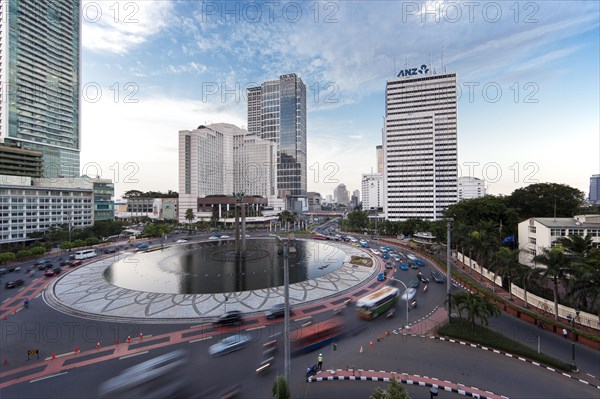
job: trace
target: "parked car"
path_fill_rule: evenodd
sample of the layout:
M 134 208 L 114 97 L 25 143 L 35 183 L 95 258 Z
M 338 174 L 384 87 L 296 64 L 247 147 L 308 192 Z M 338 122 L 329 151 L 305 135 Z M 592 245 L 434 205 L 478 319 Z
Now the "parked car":
M 431 274 L 432 277 L 436 283 L 444 283 L 445 281 L 445 277 L 436 271 L 432 271 Z
M 280 303 L 275 305 L 265 312 L 265 316 L 269 319 L 274 319 L 279 317 L 283 317 L 285 312 L 284 311 L 284 303 Z M 291 314 L 291 309 L 290 311 L 290 316 Z
M 215 324 L 222 326 L 240 324 L 242 324 L 242 314 L 240 311 L 235 310 L 231 311 L 230 311 L 223 315 L 218 318 L 215 322 Z
M 18 280 L 8 281 L 5 286 L 7 289 L 14 288 L 24 285 L 24 280 L 20 279 L 16 279 Z
M 244 334 L 237 334 L 225 338 L 215 344 L 210 346 L 208 352 L 210 356 L 214 356 L 226 354 L 241 349 L 251 341 L 250 335 Z

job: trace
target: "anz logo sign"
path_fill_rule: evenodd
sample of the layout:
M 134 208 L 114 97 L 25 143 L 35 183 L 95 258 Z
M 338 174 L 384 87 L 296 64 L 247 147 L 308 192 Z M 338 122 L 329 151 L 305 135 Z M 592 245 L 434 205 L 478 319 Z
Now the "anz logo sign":
M 398 77 L 402 77 L 415 76 L 429 73 L 429 70 L 425 64 L 424 64 L 419 68 L 412 68 L 401 70 L 397 76 Z

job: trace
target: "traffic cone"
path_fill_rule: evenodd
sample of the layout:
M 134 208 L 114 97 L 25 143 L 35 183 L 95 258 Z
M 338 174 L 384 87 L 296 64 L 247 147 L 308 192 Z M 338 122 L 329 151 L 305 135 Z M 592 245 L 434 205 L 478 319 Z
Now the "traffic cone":
M 98 342 L 96 346 L 96 347 L 98 350 L 101 346 L 99 342 Z
M 127 338 L 127 343 L 130 343 L 131 342 L 131 338 L 129 335 Z
M 361 345 L 359 352 L 359 353 L 363 353 L 363 348 Z
M 76 345 L 74 352 L 77 353 L 79 352 L 79 349 Z
M 56 356 L 54 352 L 52 352 L 52 360 L 56 359 Z
M 372 349 L 373 345 L 373 341 L 371 339 L 369 345 Z
M 143 335 L 140 331 L 139 339 L 142 340 L 143 340 Z

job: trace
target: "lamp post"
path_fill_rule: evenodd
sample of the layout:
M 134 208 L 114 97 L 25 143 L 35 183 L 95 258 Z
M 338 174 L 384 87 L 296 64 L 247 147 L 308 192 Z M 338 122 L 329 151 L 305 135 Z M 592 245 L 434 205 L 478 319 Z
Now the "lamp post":
M 289 385 L 290 379 L 290 326 L 289 281 L 289 245 L 288 240 L 277 236 L 277 240 L 283 244 L 284 268 L 284 341 L 284 376 Z
M 408 329 L 409 329 L 408 322 L 408 311 L 409 307 L 408 305 L 409 301 L 408 296 L 408 288 L 404 282 L 395 278 L 391 278 L 389 279 L 398 282 L 399 282 L 404 286 L 406 294 L 406 321 L 405 328 Z
M 572 367 L 574 371 L 578 371 L 575 360 L 575 336 L 576 332 L 575 327 L 576 318 L 577 317 L 579 316 L 580 311 L 577 307 L 576 311 L 576 317 L 570 316 L 572 315 L 567 315 L 567 319 L 569 323 L 570 324 L 571 324 L 573 329 L 572 336 L 572 358 L 571 367 Z
M 451 320 L 451 262 L 450 264 L 451 256 L 451 224 L 454 218 L 448 218 L 447 221 L 447 286 L 448 308 L 448 317 L 449 323 Z
M 68 219 L 68 241 L 71 242 L 71 238 L 72 220 L 72 212 L 71 210 L 64 213 L 67 215 Z

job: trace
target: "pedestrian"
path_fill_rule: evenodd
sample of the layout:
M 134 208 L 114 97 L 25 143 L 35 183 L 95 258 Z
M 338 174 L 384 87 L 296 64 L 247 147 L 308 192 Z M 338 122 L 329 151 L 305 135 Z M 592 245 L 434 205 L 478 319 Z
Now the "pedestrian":
M 563 328 L 563 337 L 566 339 L 568 335 L 568 332 L 566 328 Z
M 321 352 L 318 357 L 318 361 L 317 368 L 320 372 L 322 370 L 323 356 Z

